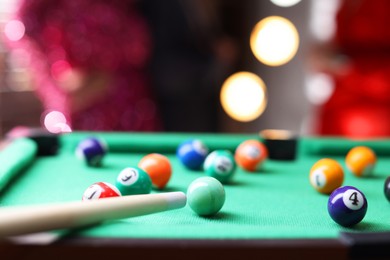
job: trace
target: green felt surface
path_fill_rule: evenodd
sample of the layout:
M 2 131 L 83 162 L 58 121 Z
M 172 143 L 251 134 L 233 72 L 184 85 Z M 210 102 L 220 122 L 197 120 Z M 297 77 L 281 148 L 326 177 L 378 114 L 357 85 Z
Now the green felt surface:
M 349 150 L 355 146 L 362 145 L 369 146 L 375 151 L 378 156 L 390 156 L 390 139 L 383 139 L 379 138 L 371 139 L 348 139 L 337 137 L 316 138 L 314 137 L 307 137 L 300 141 L 299 150 L 300 155 L 313 155 L 320 156 L 324 155 L 333 156 L 342 156 L 346 154 Z
M 37 153 L 37 144 L 31 140 L 26 138 L 20 138 L 13 142 L 5 149 L 0 152 L 0 191 L 7 187 L 9 183 L 21 173 L 34 159 Z
M 249 173 L 238 168 L 232 183 L 225 185 L 226 197 L 225 205 L 215 217 L 209 218 L 199 217 L 187 206 L 181 209 L 145 216 L 108 222 L 94 227 L 82 230 L 78 233 L 83 236 L 104 237 L 148 238 L 229 239 L 336 238 L 340 231 L 370 231 L 377 232 L 390 230 L 390 204 L 383 195 L 384 180 L 390 173 L 390 157 L 380 156 L 373 178 L 359 179 L 346 172 L 344 184 L 355 186 L 365 193 L 368 201 L 368 211 L 364 220 L 354 228 L 346 229 L 339 226 L 332 221 L 327 212 L 327 196 L 318 193 L 310 186 L 308 177 L 311 166 L 319 159 L 329 155 L 307 154 L 305 146 L 314 142 L 321 143 L 323 139 L 303 140 L 300 141 L 300 156 L 294 161 L 266 161 L 260 172 Z M 56 157 L 40 157 L 6 189 L 0 199 L 0 204 L 4 206 L 10 205 L 33 204 L 64 201 L 80 200 L 85 189 L 94 182 L 103 181 L 114 183 L 117 175 L 124 167 L 137 165 L 140 159 L 148 153 L 157 152 L 167 155 L 172 164 L 173 175 L 166 189 L 162 191 L 153 190 L 153 192 L 178 191 L 186 191 L 189 184 L 198 177 L 204 176 L 204 172 L 187 170 L 178 161 L 175 154 L 176 147 L 181 141 L 191 137 L 201 138 L 212 150 L 222 147 L 234 150 L 238 143 L 249 138 L 255 138 L 257 135 L 143 134 L 134 133 L 122 134 L 96 134 L 106 140 L 110 147 L 110 152 L 104 160 L 102 168 L 89 168 L 74 156 L 74 148 L 78 141 L 90 133 L 74 133 L 61 137 L 62 148 Z M 350 144 L 350 140 L 339 140 L 335 141 L 336 149 Z M 341 162 L 345 170 L 343 155 L 331 156 Z

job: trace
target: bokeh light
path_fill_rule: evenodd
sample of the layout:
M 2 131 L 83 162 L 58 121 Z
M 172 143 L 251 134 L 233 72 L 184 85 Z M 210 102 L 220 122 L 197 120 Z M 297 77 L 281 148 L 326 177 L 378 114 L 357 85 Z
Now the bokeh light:
M 385 111 L 378 105 L 368 105 L 360 104 L 355 106 L 351 105 L 344 109 L 342 113 L 338 119 L 337 125 L 341 126 L 342 135 L 348 136 L 352 138 L 361 138 L 386 137 L 390 130 L 390 128 L 387 122 L 384 118 L 389 118 L 389 112 Z
M 69 63 L 63 60 L 61 60 L 54 62 L 51 66 L 51 75 L 55 80 L 60 81 L 65 73 L 69 73 L 71 71 L 71 67 Z
M 330 41 L 334 36 L 336 29 L 336 15 L 342 1 L 336 0 L 317 0 L 311 1 L 309 21 L 308 22 L 310 31 L 315 41 L 319 41 L 326 42 Z
M 232 118 L 238 121 L 245 122 L 251 121 L 259 117 L 265 110 L 267 103 L 266 85 L 261 78 L 254 74 L 249 72 L 239 72 L 232 75 L 223 83 L 220 94 L 220 101 L 225 112 Z
M 44 126 L 49 132 L 54 133 L 58 133 L 71 132 L 71 129 L 67 122 L 66 118 L 64 114 L 58 111 L 48 111 L 43 114 L 43 124 Z
M 335 86 L 332 78 L 328 74 L 322 73 L 313 73 L 306 76 L 305 82 L 305 86 L 304 91 L 307 98 L 310 103 L 316 105 L 321 105 L 328 101 L 334 91 Z
M 295 5 L 301 1 L 302 0 L 270 0 L 272 3 L 278 6 L 283 7 L 290 7 L 294 5 Z
M 4 31 L 5 36 L 11 41 L 17 41 L 21 39 L 24 36 L 25 32 L 25 27 L 23 23 L 21 21 L 17 20 L 11 20 L 5 24 Z
M 270 66 L 280 66 L 290 61 L 295 55 L 299 46 L 299 34 L 292 22 L 285 18 L 278 16 L 270 16 L 257 23 L 251 33 L 250 40 L 250 46 L 253 53 L 258 60 L 263 63 Z
M 58 131 L 58 133 L 68 133 L 72 132 L 71 128 L 70 127 L 67 123 L 58 123 L 54 124 L 53 128 L 57 130 L 55 131 Z

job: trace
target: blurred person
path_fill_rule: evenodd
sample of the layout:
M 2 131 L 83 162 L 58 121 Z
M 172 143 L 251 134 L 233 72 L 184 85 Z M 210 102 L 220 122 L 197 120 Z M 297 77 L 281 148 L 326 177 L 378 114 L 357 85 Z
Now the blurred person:
M 387 27 L 390 22 L 390 1 L 384 0 L 371 1 L 367 0 L 342 0 L 336 16 L 336 33 L 331 42 L 317 47 L 311 57 L 311 67 L 318 71 L 324 72 L 332 76 L 335 87 L 333 93 L 327 102 L 320 107 L 317 120 L 316 133 L 323 135 L 331 135 L 362 138 L 390 136 L 390 88 L 390 32 Z
M 77 1 L 61 0 L 27 0 L 21 1 L 17 13 L 17 18 L 25 25 L 25 33 L 22 39 L 13 43 L 15 48 L 24 48 L 28 53 L 35 90 L 45 109 L 49 111 L 54 110 L 62 112 L 73 130 L 116 131 L 154 131 L 161 130 L 161 123 L 147 73 L 147 65 L 150 58 L 152 45 L 150 32 L 147 23 L 137 8 L 137 2 L 132 0 L 81 0 Z

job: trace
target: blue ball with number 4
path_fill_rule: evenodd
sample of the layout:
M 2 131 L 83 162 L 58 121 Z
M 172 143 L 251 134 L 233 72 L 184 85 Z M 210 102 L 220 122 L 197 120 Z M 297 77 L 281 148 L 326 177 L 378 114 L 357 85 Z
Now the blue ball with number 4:
M 346 227 L 350 227 L 355 225 L 362 221 L 366 214 L 368 206 L 366 197 L 360 190 L 352 186 L 344 186 L 334 190 L 331 194 L 328 200 L 328 212 L 331 218 L 337 223 L 342 226 Z

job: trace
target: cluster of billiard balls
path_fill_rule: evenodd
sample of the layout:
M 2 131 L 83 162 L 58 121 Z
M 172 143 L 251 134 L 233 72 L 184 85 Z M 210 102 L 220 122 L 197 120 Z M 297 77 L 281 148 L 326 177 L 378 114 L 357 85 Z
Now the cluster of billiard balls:
M 179 160 L 187 169 L 195 171 L 202 171 L 206 174 L 192 182 L 188 188 L 187 192 L 188 202 L 189 206 L 198 214 L 208 216 L 216 214 L 222 207 L 225 201 L 225 193 L 223 185 L 232 182 L 237 166 L 241 167 L 248 172 L 253 172 L 259 169 L 264 161 L 268 156 L 268 151 L 265 145 L 260 141 L 252 139 L 246 140 L 239 144 L 234 152 L 227 150 L 219 149 L 209 152 L 209 148 L 199 139 L 187 140 L 180 144 L 177 150 L 177 156 Z
M 93 184 L 86 189 L 82 197 L 82 200 L 92 200 L 109 197 L 113 197 L 127 195 L 146 194 L 150 193 L 153 187 L 157 189 L 164 189 L 171 177 L 172 173 L 171 163 L 167 157 L 161 154 L 156 153 L 152 153 L 144 156 L 139 162 L 137 166 L 127 167 L 121 170 L 117 176 L 114 184 L 106 182 L 98 182 Z M 104 140 L 94 137 L 90 137 L 81 141 L 76 148 L 76 153 L 77 157 L 85 162 L 89 167 L 98 167 L 102 165 L 103 159 L 108 152 L 108 148 Z
M 209 150 L 201 140 L 195 139 L 185 141 L 178 146 L 177 152 L 177 156 L 180 162 L 186 167 L 191 170 L 198 170 L 202 169 L 206 172 L 206 176 L 200 177 L 191 182 L 187 189 L 187 201 L 192 210 L 199 215 L 204 216 L 212 216 L 219 212 L 225 201 L 225 192 L 223 184 L 229 183 L 234 175 L 237 165 L 248 171 L 252 172 L 257 170 L 268 156 L 268 152 L 264 144 L 257 140 L 249 140 L 245 141 L 238 146 L 234 154 L 228 150 L 216 150 L 210 153 Z M 171 177 L 172 173 L 171 163 L 167 157 L 161 154 L 153 153 L 145 156 L 140 160 L 137 166 L 129 167 L 124 168 L 118 175 L 114 184 L 106 182 L 97 182 L 88 187 L 83 194 L 82 199 L 83 201 L 126 195 L 146 194 L 151 192 L 153 187 L 160 190 L 164 189 Z M 108 147 L 104 140 L 94 137 L 90 137 L 81 141 L 76 148 L 76 154 L 78 158 L 84 161 L 89 167 L 101 167 L 104 158 L 108 151 Z
M 246 140 L 239 144 L 234 152 L 229 150 L 219 149 L 209 152 L 209 148 L 199 139 L 191 139 L 180 144 L 177 150 L 177 156 L 183 165 L 190 170 L 203 170 L 207 176 L 214 177 L 222 183 L 225 184 L 231 182 L 235 174 L 237 166 L 242 167 L 245 171 L 253 172 L 259 169 L 264 161 L 268 156 L 268 151 L 265 145 L 258 140 L 252 139 Z
M 342 165 L 336 160 L 328 158 L 323 158 L 315 163 L 310 170 L 309 179 L 312 186 L 319 192 L 325 194 L 330 194 L 328 201 L 328 213 L 333 220 L 341 226 L 350 227 L 355 225 L 362 221 L 366 214 L 368 205 L 364 193 L 355 187 L 351 186 L 342 186 L 344 181 L 344 171 Z M 358 146 L 349 150 L 345 158 L 345 164 L 348 171 L 356 177 L 366 177 L 372 175 L 377 159 L 375 152 L 370 148 L 366 146 Z M 385 195 L 386 193 L 386 186 L 385 188 Z

